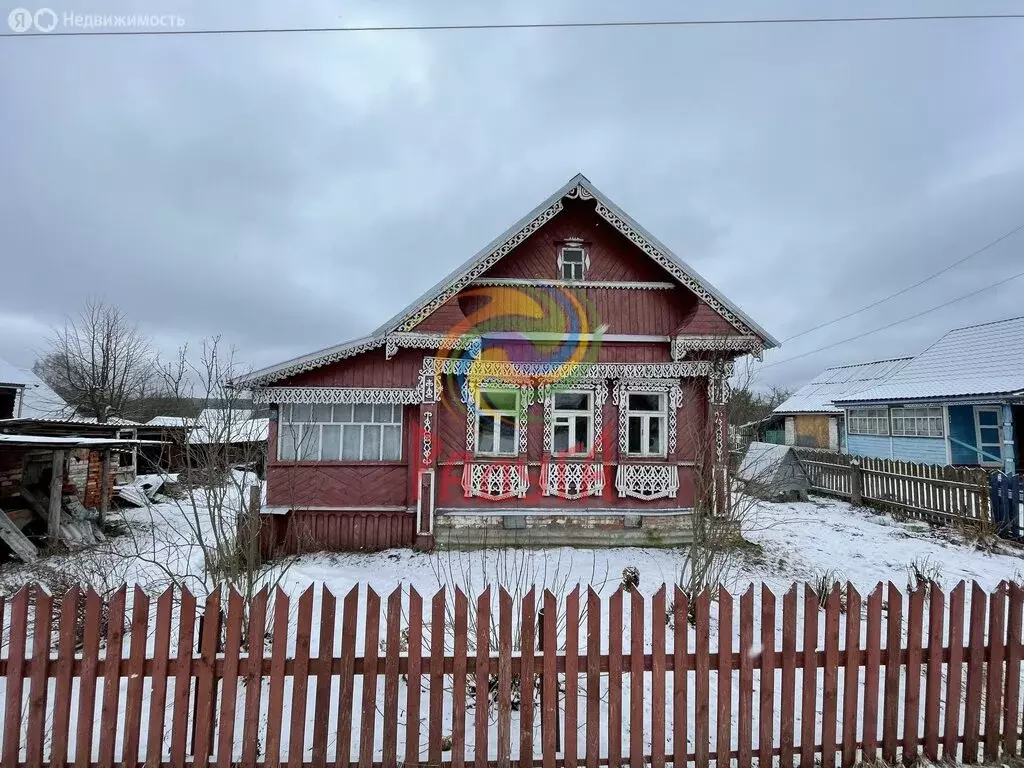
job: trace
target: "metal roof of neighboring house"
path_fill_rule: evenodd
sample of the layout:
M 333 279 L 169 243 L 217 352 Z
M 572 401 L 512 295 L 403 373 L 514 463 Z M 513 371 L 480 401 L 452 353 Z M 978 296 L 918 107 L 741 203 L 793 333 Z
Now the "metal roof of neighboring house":
M 894 375 L 873 387 L 836 398 L 837 402 L 906 401 L 959 398 L 983 395 L 1001 395 L 1024 394 L 1024 316 L 951 330 Z
M 190 417 L 174 416 L 156 416 L 145 422 L 145 426 L 166 427 L 178 427 L 183 428 L 193 426 L 196 420 Z
M 196 428 L 188 435 L 188 443 L 194 445 L 227 444 L 257 442 L 265 441 L 268 436 L 269 418 L 253 418 L 253 411 L 249 409 L 223 409 L 209 408 L 203 410 L 196 419 Z
M 62 449 L 73 448 L 100 447 L 113 447 L 143 444 L 161 444 L 162 441 L 66 436 L 18 435 L 0 434 L 0 445 L 9 446 Z
M 833 402 L 836 398 L 857 393 L 875 386 L 897 373 L 913 359 L 909 357 L 903 357 L 828 368 L 811 381 L 799 389 L 772 412 L 776 414 L 813 413 L 841 413 L 842 409 L 835 406 Z
M 762 339 L 767 347 L 777 347 L 779 342 L 691 267 L 596 188 L 582 173 L 578 173 L 563 186 L 461 265 L 457 267 L 419 297 L 389 319 L 368 336 L 331 347 L 255 371 L 238 379 L 237 384 L 262 385 L 315 365 L 324 365 L 384 345 L 387 336 L 444 293 L 451 285 L 476 276 L 490 268 L 490 256 L 522 234 L 531 223 L 567 195 L 580 188 L 607 210 L 606 219 L 618 221 L 647 243 L 645 252 L 681 282 L 686 281 L 710 303 L 735 316 L 739 321 Z
M 17 367 L 0 358 L 0 385 L 12 385 L 21 389 L 20 408 L 13 418 L 47 418 L 56 419 L 71 411 L 67 403 L 35 374 L 29 370 Z

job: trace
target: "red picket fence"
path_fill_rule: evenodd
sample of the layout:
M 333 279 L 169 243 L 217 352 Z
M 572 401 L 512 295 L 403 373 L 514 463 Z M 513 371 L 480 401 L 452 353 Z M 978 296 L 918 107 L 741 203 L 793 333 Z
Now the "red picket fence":
M 371 589 L 354 588 L 338 603 L 333 593 L 311 587 L 295 601 L 280 591 L 259 593 L 249 605 L 235 592 L 212 592 L 199 613 L 194 595 L 168 591 L 152 599 L 140 590 L 116 592 L 109 601 L 75 590 L 60 598 L 27 588 L 0 603 L 0 621 L 7 641 L 0 665 L 4 713 L 0 768 L 27 766 L 263 766 L 367 768 L 413 765 L 565 767 L 697 765 L 757 764 L 851 766 L 861 760 L 959 759 L 969 763 L 1017 755 L 1021 747 L 1022 586 L 1005 582 L 992 593 L 960 583 L 947 594 L 930 584 L 906 595 L 890 583 L 863 599 L 853 587 L 823 597 L 794 585 L 778 602 L 770 590 L 698 595 L 691 603 L 680 590 L 662 588 L 650 599 L 633 590 L 604 596 L 578 588 L 565 597 L 531 591 L 520 600 L 488 590 L 472 600 L 458 590 L 451 601 L 443 589 L 427 602 L 414 590 L 397 590 L 384 601 Z

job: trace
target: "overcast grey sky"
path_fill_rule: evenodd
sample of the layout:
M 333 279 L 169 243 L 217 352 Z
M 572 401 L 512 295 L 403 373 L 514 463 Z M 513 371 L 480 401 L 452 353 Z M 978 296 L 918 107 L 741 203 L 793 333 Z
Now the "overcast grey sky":
M 881 297 L 969 253 L 1024 221 L 1024 20 L 833 25 L 107 38 L 0 39 L 0 249 L 0 356 L 30 366 L 50 327 L 92 294 L 119 304 L 166 348 L 219 333 L 257 368 L 370 331 L 580 171 L 781 340 Z M 66 4 L 51 0 L 56 13 L 177 13 L 189 28 L 831 15 L 1020 12 L 1017 2 L 606 2 L 445 2 L 430 0 L 305 3 L 233 1 Z M 1024 278 L 865 339 L 763 370 L 762 382 L 797 386 L 827 365 L 914 353 L 952 327 L 1024 314 Z M 784 345 L 766 361 L 783 360 L 941 303 L 1024 269 L 1024 232 L 906 296 Z

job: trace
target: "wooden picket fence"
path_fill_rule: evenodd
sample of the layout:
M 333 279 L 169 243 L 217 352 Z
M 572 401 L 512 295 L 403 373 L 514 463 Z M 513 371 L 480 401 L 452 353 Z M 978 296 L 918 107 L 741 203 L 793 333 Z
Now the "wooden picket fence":
M 984 469 L 923 464 L 889 459 L 853 456 L 806 448 L 793 448 L 809 478 L 813 490 L 849 498 L 857 502 L 888 509 L 895 509 L 911 517 L 939 523 L 949 523 L 957 520 L 988 521 L 990 492 L 988 473 Z
M 1023 587 L 1006 581 L 991 593 L 960 583 L 947 594 L 932 583 L 905 594 L 893 584 L 877 586 L 865 599 L 851 586 L 823 597 L 794 585 L 780 600 L 764 585 L 740 595 L 702 593 L 691 602 L 679 589 L 660 588 L 651 598 L 620 588 L 608 597 L 578 587 L 565 597 L 531 591 L 516 601 L 503 589 L 470 599 L 458 590 L 451 601 L 443 589 L 427 601 L 414 590 L 397 588 L 384 602 L 372 589 L 355 587 L 338 603 L 331 591 L 311 587 L 294 601 L 281 591 L 259 593 L 248 606 L 236 592 L 212 592 L 199 613 L 196 598 L 186 591 L 150 596 L 121 589 L 105 602 L 94 592 L 73 590 L 60 599 L 26 587 L 0 605 L 7 644 L 0 665 L 4 702 L 1 766 L 257 766 L 390 768 L 397 765 L 596 767 L 600 766 L 737 765 L 843 766 L 881 758 L 892 764 L 921 754 L 930 760 L 993 761 L 1020 754 Z

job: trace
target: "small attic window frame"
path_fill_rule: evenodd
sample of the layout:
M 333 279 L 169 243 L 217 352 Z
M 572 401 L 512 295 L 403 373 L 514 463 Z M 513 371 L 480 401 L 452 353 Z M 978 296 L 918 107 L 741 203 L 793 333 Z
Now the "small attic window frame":
M 558 255 L 556 260 L 560 278 L 569 281 L 581 281 L 585 279 L 590 266 L 590 259 L 589 252 L 582 239 L 572 238 L 563 242 L 558 250 Z M 571 254 L 571 260 L 565 258 L 567 254 Z

